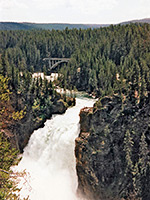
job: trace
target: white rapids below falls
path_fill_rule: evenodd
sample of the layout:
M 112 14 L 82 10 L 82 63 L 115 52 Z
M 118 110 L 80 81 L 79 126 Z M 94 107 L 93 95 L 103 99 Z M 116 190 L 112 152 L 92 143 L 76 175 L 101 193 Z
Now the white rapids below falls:
M 75 138 L 78 137 L 79 131 L 79 113 L 81 108 L 93 106 L 95 100 L 89 99 L 82 99 L 76 98 L 76 106 L 68 109 L 65 114 L 61 115 L 54 115 L 51 119 L 46 121 L 44 127 L 34 131 L 30 138 L 29 142 L 24 151 L 22 159 L 19 164 L 15 167 L 15 171 L 26 170 L 26 176 L 20 180 L 19 187 L 21 187 L 20 195 L 20 199 L 29 196 L 29 200 L 79 200 L 76 194 L 78 184 L 76 172 L 76 162 L 74 150 L 75 148 Z

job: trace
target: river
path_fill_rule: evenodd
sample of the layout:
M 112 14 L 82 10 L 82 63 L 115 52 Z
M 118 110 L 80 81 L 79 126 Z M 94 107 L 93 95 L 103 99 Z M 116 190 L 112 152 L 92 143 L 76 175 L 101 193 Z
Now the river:
M 91 107 L 95 101 L 91 99 L 82 99 L 76 98 L 76 106 L 68 109 L 65 114 L 61 115 L 54 115 L 51 119 L 46 121 L 44 127 L 37 130 L 33 132 L 30 139 L 28 144 L 24 150 L 22 159 L 17 167 L 17 171 L 26 170 L 26 174 L 25 178 L 21 179 L 19 186 L 22 187 L 20 194 L 21 194 L 21 198 L 29 196 L 29 200 L 78 200 L 76 194 L 77 184 L 78 186 L 76 171 L 75 167 L 76 163 L 74 151 L 75 147 L 75 139 L 79 133 L 79 113 L 81 108 L 86 107 Z

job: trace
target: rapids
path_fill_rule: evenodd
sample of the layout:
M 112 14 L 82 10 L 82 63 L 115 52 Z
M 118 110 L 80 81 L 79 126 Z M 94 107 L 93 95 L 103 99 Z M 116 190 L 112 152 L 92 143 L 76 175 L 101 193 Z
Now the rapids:
M 78 200 L 76 193 L 77 185 L 78 185 L 77 181 L 76 168 L 75 170 L 76 162 L 74 153 L 75 145 L 75 139 L 79 133 L 79 113 L 81 108 L 85 107 L 89 107 L 93 106 L 94 100 L 90 99 L 82 99 L 76 98 L 76 106 L 68 109 L 65 114 L 61 115 L 54 115 L 51 119 L 46 121 L 44 127 L 34 131 L 30 138 L 29 142 L 24 151 L 22 159 L 17 167 L 17 171 L 26 170 L 26 177 L 21 180 L 18 186 L 22 188 L 20 192 L 21 198 L 29 196 L 29 199 L 34 200 Z

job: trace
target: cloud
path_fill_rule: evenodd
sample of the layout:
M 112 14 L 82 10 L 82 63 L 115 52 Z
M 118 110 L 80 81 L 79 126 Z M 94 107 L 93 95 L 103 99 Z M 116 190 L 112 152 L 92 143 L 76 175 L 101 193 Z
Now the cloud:
M 80 10 L 80 12 L 85 13 L 97 13 L 98 11 L 105 10 L 109 10 L 113 8 L 117 4 L 118 0 L 54 0 L 33 0 L 29 1 L 32 2 L 35 8 L 39 10 L 50 10 L 57 9 L 61 7 L 63 8 L 61 9 L 71 9 L 75 11 Z
M 132 19 L 136 19 L 149 18 L 150 16 L 150 1 L 148 0 L 137 0 L 136 5 L 134 4 L 133 6 L 135 5 L 135 8 L 134 9 L 130 9 L 130 12 L 129 12 L 132 17 Z
M 0 21 L 23 21 L 27 19 L 28 15 L 32 18 L 32 16 L 28 14 L 32 13 L 30 11 L 29 13 L 30 7 L 30 6 L 27 2 L 29 1 L 27 0 L 0 0 Z
M 65 4 L 64 3 L 67 1 L 65 0 L 32 0 L 33 3 L 36 8 L 40 10 L 47 10 L 47 9 L 51 10 L 61 6 Z
M 88 23 L 88 22 L 93 23 L 109 23 L 123 21 L 130 19 L 142 18 L 150 16 L 150 0 L 91 0 L 0 0 L 0 20 L 7 21 L 21 21 L 44 22 L 57 22 Z
M 81 1 L 77 0 L 79 1 L 74 0 L 70 0 L 70 4 L 73 8 L 81 10 L 82 12 L 89 13 L 97 13 L 98 11 L 107 10 L 113 9 L 114 5 L 115 7 L 117 3 L 117 0 L 83 0 Z
M 141 4 L 139 11 L 140 9 L 141 14 L 145 16 L 145 17 L 150 16 L 150 1 L 148 0 L 140 0 L 140 6 Z
M 13 0 L 0 0 L 0 6 L 1 10 L 11 10 L 12 8 L 12 10 L 16 9 L 20 9 L 27 8 L 26 3 L 22 2 L 23 1 Z

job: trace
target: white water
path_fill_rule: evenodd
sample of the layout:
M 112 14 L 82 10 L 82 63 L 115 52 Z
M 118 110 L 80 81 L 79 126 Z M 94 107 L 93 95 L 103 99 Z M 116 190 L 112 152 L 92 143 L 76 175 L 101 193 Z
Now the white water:
M 74 153 L 75 143 L 75 139 L 79 133 L 79 115 L 80 109 L 86 106 L 92 106 L 95 100 L 83 99 L 76 99 L 76 106 L 71 108 L 67 110 L 65 114 L 61 115 L 56 115 L 52 117 L 52 119 L 46 121 L 44 128 L 41 128 L 34 132 L 31 137 L 27 146 L 24 151 L 22 159 L 17 168 L 17 172 L 21 170 L 26 169 L 27 175 L 25 184 L 25 179 L 21 180 L 20 186 L 22 187 L 21 194 L 21 198 L 25 197 L 29 195 L 29 199 L 34 200 L 77 200 L 76 194 L 77 184 L 77 179 L 75 167 L 75 157 Z

